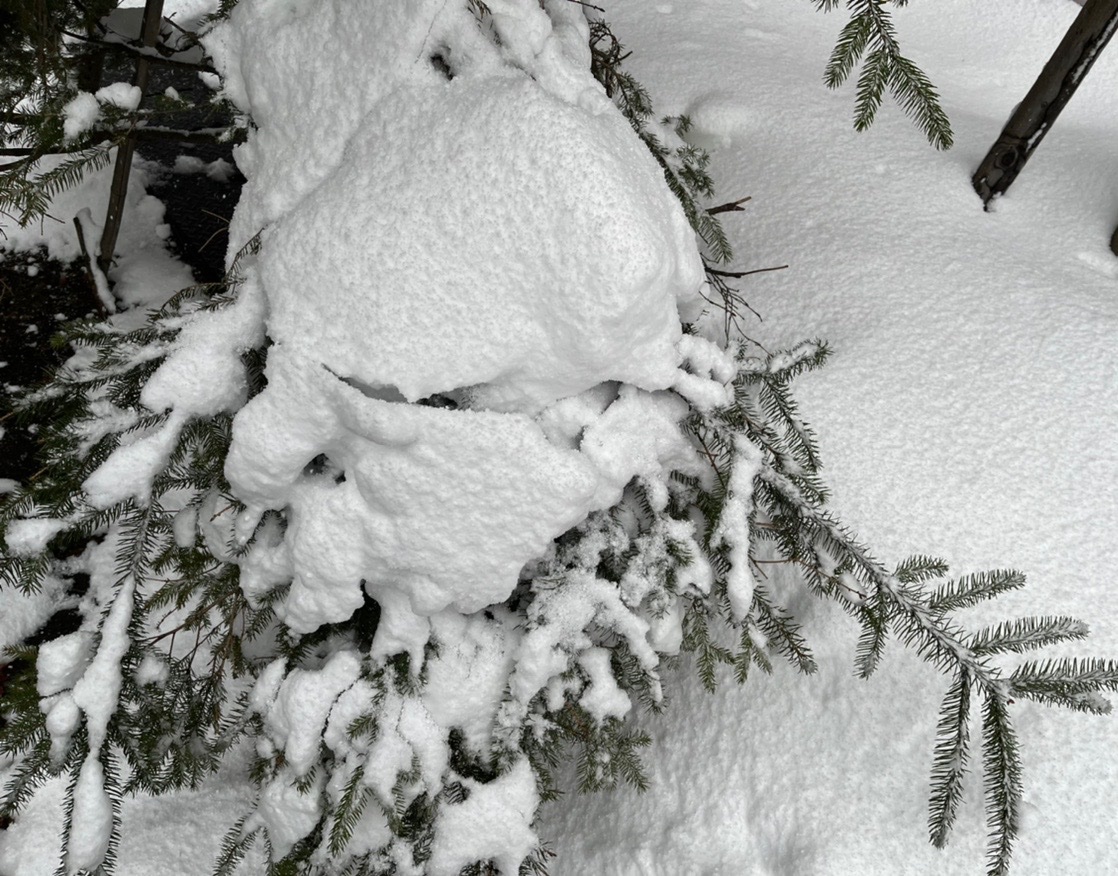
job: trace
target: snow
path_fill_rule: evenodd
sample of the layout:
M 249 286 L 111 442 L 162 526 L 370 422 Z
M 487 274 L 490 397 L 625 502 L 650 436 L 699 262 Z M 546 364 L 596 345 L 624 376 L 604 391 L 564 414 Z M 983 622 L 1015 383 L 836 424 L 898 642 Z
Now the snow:
M 26 557 L 32 556 L 42 551 L 50 539 L 66 528 L 66 522 L 52 519 L 24 519 L 14 521 L 5 529 L 5 544 L 10 555 Z
M 120 663 L 128 647 L 128 626 L 131 619 L 134 583 L 127 578 L 119 587 L 108 615 L 100 631 L 100 641 L 93 659 L 73 688 L 74 699 L 86 715 L 87 727 L 91 749 L 98 750 L 104 740 L 109 718 L 115 709 L 121 686 Z
M 57 699 L 49 708 L 45 723 L 46 728 L 51 738 L 51 759 L 53 763 L 59 764 L 63 763 L 72 737 L 80 725 L 81 713 L 71 694 L 67 692 L 60 695 Z
M 260 253 L 248 269 L 248 287 L 258 284 L 267 302 L 268 386 L 237 415 L 225 475 L 248 509 L 238 528 L 248 534 L 266 509 L 286 509 L 294 582 L 279 611 L 287 626 L 302 633 L 349 617 L 369 594 L 385 605 L 374 651 L 386 654 L 385 640 L 417 649 L 422 630 L 388 591 L 402 591 L 416 615 L 429 616 L 449 607 L 468 614 L 508 598 L 524 565 L 588 513 L 616 501 L 624 484 L 685 445 L 677 425 L 629 440 L 588 436 L 586 453 L 566 442 L 556 448 L 533 418 L 551 404 L 616 381 L 651 392 L 682 382 L 680 309 L 695 305 L 703 272 L 690 229 L 653 160 L 586 70 L 586 19 L 560 4 L 552 16 L 524 3 L 500 6 L 493 21 L 501 41 L 480 40 L 476 21 L 466 11 L 422 2 L 369 14 L 350 4 L 331 2 L 310 7 L 294 2 L 281 15 L 265 4 L 243 4 L 206 41 L 226 79 L 226 92 L 257 125 L 236 156 L 249 181 L 232 222 L 233 248 L 266 225 Z M 650 394 L 639 404 L 627 395 L 607 415 L 633 437 L 666 407 Z M 309 144 L 303 136 L 311 106 L 332 124 Z M 323 28 L 335 35 L 332 64 L 314 63 Z M 402 405 L 442 393 L 466 409 Z M 310 461 L 326 457 L 335 476 L 308 475 Z M 418 60 L 441 51 L 453 77 Z M 711 398 L 711 379 L 688 374 L 695 393 Z M 363 61 L 348 68 L 343 59 L 359 51 Z M 304 306 L 313 287 L 315 307 Z
M 181 155 L 176 157 L 172 170 L 175 174 L 190 174 L 201 173 L 218 182 L 228 182 L 235 172 L 233 165 L 221 158 L 216 159 L 210 162 L 206 162 L 195 156 Z M 175 91 L 169 88 L 168 92 Z M 173 95 L 177 100 L 177 94 Z
M 41 697 L 47 697 L 73 687 L 92 659 L 95 642 L 92 633 L 85 631 L 78 631 L 46 641 L 39 647 L 36 662 L 36 689 Z
M 410 401 L 475 385 L 478 405 L 506 410 L 534 410 L 612 379 L 651 389 L 667 388 L 676 373 L 679 326 L 675 297 L 697 291 L 703 278 L 690 231 L 649 156 L 618 112 L 596 117 L 553 97 L 522 76 L 487 77 L 399 89 L 377 106 L 349 142 L 346 163 L 279 224 L 260 262 L 272 309 L 269 325 L 275 342 L 314 352 L 333 373 L 371 386 L 393 388 Z M 308 319 L 302 291 L 314 285 L 316 305 Z
M 260 795 L 256 811 L 245 824 L 245 831 L 252 831 L 261 826 L 266 828 L 271 847 L 271 860 L 277 861 L 290 852 L 294 845 L 313 830 L 322 813 L 321 796 L 324 780 L 323 771 L 316 771 L 306 788 L 301 790 L 296 784 L 296 777 L 288 770 L 284 769 L 272 780 L 266 784 Z
M 536 847 L 537 837 L 528 826 L 539 801 L 534 774 L 526 758 L 521 760 L 507 773 L 490 783 L 482 784 L 468 779 L 463 782 L 469 795 L 464 802 L 442 808 L 436 827 L 436 833 L 426 871 L 433 876 L 456 876 L 466 866 L 475 861 L 493 860 L 501 874 L 518 874 L 520 862 Z
M 71 876 L 80 872 L 96 870 L 101 864 L 109 847 L 113 820 L 111 801 L 105 789 L 105 776 L 98 754 L 92 750 L 82 766 L 74 792 L 74 802 L 72 814 L 72 824 L 66 861 L 66 872 Z
M 113 106 L 128 112 L 133 112 L 138 109 L 143 95 L 142 89 L 137 86 L 122 82 L 115 82 L 98 90 L 94 96 L 99 103 Z
M 83 489 L 91 505 L 98 508 L 108 508 L 130 498 L 145 504 L 150 494 L 153 480 L 169 459 L 185 421 L 185 415 L 175 412 L 164 423 L 124 444 L 83 482 Z
M 437 725 L 448 730 L 457 727 L 468 750 L 480 753 L 490 750 L 496 712 L 502 699 L 512 666 L 517 638 L 512 628 L 516 620 L 503 612 L 491 619 L 483 613 L 466 617 L 454 612 L 443 612 L 431 619 L 433 636 L 439 647 L 438 657 L 429 663 L 422 695 L 424 706 Z
M 754 479 L 759 474 L 762 462 L 761 452 L 743 436 L 736 436 L 734 442 L 734 454 L 727 490 L 727 498 L 721 515 L 711 535 L 711 544 L 714 549 L 726 548 L 730 567 L 726 580 L 727 593 L 735 621 L 740 622 L 746 618 L 752 606 L 755 582 L 749 558 L 750 546 L 752 537 L 749 522 L 753 509 L 752 496 Z
M 528 416 L 399 405 L 367 397 L 310 362 L 303 364 L 281 347 L 269 357 L 270 386 L 237 415 L 226 471 L 232 486 L 249 505 L 264 508 L 291 505 L 287 538 L 294 558 L 295 580 L 286 603 L 285 623 L 306 632 L 326 622 L 346 619 L 362 603 L 361 580 L 374 592 L 396 587 L 405 591 L 418 614 L 432 614 L 451 604 L 468 613 L 504 599 L 515 585 L 521 566 L 544 551 L 551 539 L 582 519 L 596 488 L 592 467 L 577 453 L 552 447 Z M 345 482 L 302 474 L 307 463 L 323 450 L 347 473 Z
M 38 592 L 26 594 L 18 591 L 6 590 L 3 597 L 3 610 L 0 614 L 0 650 L 17 645 L 40 628 L 53 613 L 58 610 L 65 594 L 65 583 L 56 577 L 47 577 Z
M 335 700 L 356 681 L 360 670 L 360 660 L 352 651 L 337 652 L 319 671 L 294 670 L 286 676 L 266 714 L 265 725 L 270 737 L 285 754 L 285 760 L 296 776 L 304 776 L 311 770 L 317 757 L 324 728 Z
M 176 338 L 168 352 L 168 357 L 144 387 L 141 398 L 144 405 L 156 412 L 173 410 L 194 416 L 210 416 L 221 411 L 232 411 L 242 406 L 247 395 L 247 382 L 240 356 L 263 341 L 262 324 L 264 302 L 253 284 L 244 284 L 236 303 L 219 314 L 205 311 L 195 313 Z
M 108 272 L 108 280 L 115 282 L 114 292 L 124 305 L 150 307 L 159 305 L 174 292 L 193 284 L 191 270 L 167 253 L 165 235 L 160 236 L 158 229 L 164 222 L 164 205 L 145 191 L 146 177 L 142 160 L 136 159 L 131 170 L 118 239 L 116 260 Z M 80 247 L 72 218 L 89 210 L 85 233 L 87 245 L 96 244 L 108 204 L 116 150 L 109 149 L 109 162 L 101 169 L 88 175 L 77 185 L 54 196 L 47 216 L 24 227 L 5 221 L 0 241 L 0 252 L 23 252 L 45 247 L 51 258 L 70 261 L 80 256 Z M 61 164 L 61 156 L 47 156 L 38 162 L 37 169 L 45 173 Z
M 610 653 L 608 649 L 600 647 L 591 647 L 581 652 L 578 658 L 578 663 L 589 679 L 589 685 L 577 702 L 598 722 L 603 722 L 609 718 L 622 718 L 630 711 L 632 704 L 627 694 L 620 689 L 614 677 L 610 664 Z
M 585 651 L 587 625 L 616 626 L 646 662 L 679 648 L 679 606 L 637 623 L 618 595 L 575 580 L 544 598 L 527 629 L 460 613 L 505 597 L 522 566 L 567 524 L 611 503 L 635 474 L 663 501 L 657 472 L 689 464 L 674 387 L 696 404 L 716 404 L 726 374 L 715 356 L 676 332 L 694 269 L 680 256 L 678 220 L 642 228 L 568 179 L 599 212 L 602 234 L 540 195 L 571 165 L 549 152 L 543 132 L 588 127 L 587 148 L 618 127 L 561 59 L 583 57 L 584 34 L 574 18 L 547 20 L 533 5 L 491 1 L 506 54 L 486 56 L 490 44 L 449 13 L 429 30 L 416 9 L 438 14 L 441 2 L 399 4 L 373 14 L 396 54 L 369 52 L 369 10 L 360 3 L 241 3 L 215 51 L 230 68 L 229 89 L 261 126 L 237 157 L 251 179 L 233 227 L 235 246 L 270 224 L 244 300 L 261 292 L 281 337 L 269 358 L 269 389 L 239 414 L 230 480 L 253 501 L 242 532 L 268 508 L 290 508 L 289 530 L 255 545 L 241 572 L 254 599 L 296 573 L 283 617 L 296 630 L 347 617 L 371 592 L 384 609 L 371 659 L 439 644 L 421 701 L 388 694 L 382 713 L 395 719 L 373 744 L 366 781 L 383 802 L 417 757 L 425 786 L 439 786 L 449 728 L 463 726 L 472 747 L 489 746 L 509 666 L 515 702 L 566 689 L 598 718 L 625 710 L 602 651 Z M 1114 258 L 1107 249 L 1118 191 L 1113 164 L 1116 58 L 1104 55 L 995 214 L 983 214 L 967 178 L 1078 9 L 1057 0 L 1015 0 L 1002 8 L 972 0 L 916 4 L 897 14 L 903 44 L 939 85 L 956 128 L 956 150 L 933 154 L 894 106 L 863 136 L 848 131 L 852 90 L 829 95 L 817 79 L 841 22 L 799 5 L 707 0 L 689 6 L 610 0 L 607 10 L 659 112 L 692 115 L 691 141 L 716 148 L 713 170 L 725 199 L 752 194 L 746 214 L 723 216 L 745 267 L 789 262 L 790 270 L 749 280 L 744 295 L 766 320 L 749 331 L 771 348 L 825 336 L 838 352 L 829 366 L 795 387 L 805 416 L 819 432 L 836 510 L 888 564 L 919 550 L 945 555 L 956 572 L 1007 565 L 1026 570 L 1033 586 L 967 618 L 976 627 L 1000 614 L 1078 613 L 1095 631 L 1074 653 L 1118 653 L 1118 599 L 1106 585 L 1116 516 Z M 982 867 L 981 795 L 972 787 L 950 847 L 932 850 L 924 839 L 928 758 L 944 680 L 896 645 L 869 684 L 850 677 L 855 630 L 775 570 L 769 580 L 805 616 L 820 672 L 806 680 L 778 663 L 774 676 L 705 694 L 686 659 L 666 677 L 666 715 L 633 717 L 655 740 L 645 758 L 652 790 L 561 799 L 532 827 L 538 796 L 524 760 L 489 785 L 466 781 L 467 800 L 443 807 L 429 872 L 450 872 L 486 856 L 510 873 L 540 836 L 559 853 L 550 873 L 668 874 L 972 873 Z M 1046 712 L 1026 703 L 1013 706 L 1025 758 L 1027 798 L 1014 874 L 1107 873 L 1118 868 L 1109 828 L 1118 800 L 1111 764 L 1118 736 L 1113 720 Z M 302 796 L 291 783 L 309 761 L 310 729 L 322 727 L 339 757 L 353 744 L 342 730 L 368 695 L 340 655 L 317 673 L 273 663 L 256 686 L 254 704 L 295 762 L 266 787 L 258 811 L 279 854 L 314 828 L 323 784 Z M 200 791 L 126 804 L 120 874 L 207 872 L 220 835 L 249 801 L 231 774 Z M 232 363 L 259 318 L 234 309 L 226 320 L 199 315 L 147 398 L 176 412 L 233 409 L 241 397 L 182 393 L 195 369 L 213 391 L 228 392 Z M 59 794 L 53 784 L 0 839 L 0 873 L 33 876 L 54 871 Z M 75 639 L 40 660 L 53 733 L 69 733 L 73 717 L 65 698 L 92 654 Z M 496 87 L 524 118 L 528 165 L 517 188 L 517 144 L 476 142 L 469 122 L 497 116 L 483 93 Z M 553 272 L 599 276 L 561 250 L 600 245 L 637 271 L 605 287 L 557 284 Z M 105 840 L 103 783 L 89 761 L 77 853 L 93 861 Z M 637 309 L 609 334 L 593 312 L 577 311 L 586 334 L 567 338 L 556 314 L 604 299 Z M 428 311 L 366 330 L 350 315 L 393 306 L 395 288 L 426 297 Z M 112 692 L 120 616 L 81 698 Z M 538 296 L 501 272 L 523 255 L 552 283 Z M 322 297 L 304 345 L 294 313 L 299 283 Z M 301 46 L 336 48 L 337 65 L 297 66 Z M 488 184 L 505 211 L 463 220 Z M 409 203 L 413 249 L 382 212 Z M 435 392 L 454 394 L 460 411 L 400 404 Z M 400 122 L 393 111 L 405 98 L 443 116 Z M 330 284 L 300 273 L 297 251 L 325 263 Z M 452 44 L 450 83 L 424 59 Z M 368 849 L 387 839 L 379 814 L 366 813 Z M 698 561 L 684 586 L 710 590 L 711 572 Z M 509 219 L 516 198 L 538 213 L 535 225 Z M 413 328 L 435 332 L 439 345 L 404 345 Z M 321 453 L 345 481 L 307 472 Z M 443 122 L 464 137 L 460 154 L 441 142 Z M 510 327 L 508 344 L 482 332 L 494 318 Z M 438 186 L 404 190 L 399 178 L 411 173 Z M 476 284 L 454 285 L 449 258 Z M 731 589 L 741 615 L 750 580 Z M 288 93 L 268 86 L 301 69 Z M 315 130 L 310 149 L 292 131 Z M 359 540 L 360 550 L 323 552 Z
M 87 92 L 80 92 L 62 108 L 64 136 L 67 141 L 76 140 L 93 127 L 100 117 L 100 104 L 95 96 Z

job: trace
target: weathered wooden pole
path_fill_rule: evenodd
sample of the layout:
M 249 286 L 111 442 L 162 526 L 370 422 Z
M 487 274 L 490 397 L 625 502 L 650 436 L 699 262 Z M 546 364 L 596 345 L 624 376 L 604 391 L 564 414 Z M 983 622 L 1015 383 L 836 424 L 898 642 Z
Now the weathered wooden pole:
M 992 198 L 1005 192 L 1024 167 L 1029 157 L 1052 125 L 1118 27 L 1118 0 L 1086 0 L 1082 10 L 1025 98 L 1018 106 L 972 178 L 973 186 L 987 207 Z
M 106 274 L 112 261 L 125 200 L 135 143 L 134 125 L 118 148 L 108 208 L 97 255 L 98 268 Z M 160 31 L 162 20 L 163 0 L 147 0 L 143 15 L 140 38 L 143 48 L 151 48 L 156 44 Z M 148 83 L 150 62 L 141 55 L 137 60 L 133 82 L 143 93 Z

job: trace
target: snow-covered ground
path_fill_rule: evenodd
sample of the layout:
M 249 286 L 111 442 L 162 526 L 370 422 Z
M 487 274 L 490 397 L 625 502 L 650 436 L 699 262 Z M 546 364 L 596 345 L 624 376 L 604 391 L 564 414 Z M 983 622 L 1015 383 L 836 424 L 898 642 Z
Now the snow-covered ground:
M 806 0 L 694 0 L 688 4 L 605 0 L 606 15 L 633 55 L 628 66 L 651 91 L 660 113 L 690 113 L 701 142 L 714 150 L 713 171 L 724 200 L 751 195 L 746 212 L 726 217 L 741 269 L 790 264 L 789 269 L 752 278 L 746 296 L 765 319 L 749 333 L 772 349 L 815 335 L 827 338 L 837 353 L 825 370 L 802 380 L 796 394 L 820 438 L 835 509 L 889 565 L 917 551 L 943 556 L 957 573 L 1009 566 L 1026 572 L 1031 587 L 991 605 L 986 615 L 1074 614 L 1091 623 L 1093 638 L 1065 653 L 1118 656 L 1118 596 L 1109 581 L 1108 546 L 1118 526 L 1118 453 L 1110 433 L 1118 422 L 1118 354 L 1112 341 L 1118 310 L 1118 262 L 1106 245 L 1118 217 L 1118 49 L 1105 54 L 1006 198 L 987 214 L 970 188 L 970 174 L 1079 10 L 1070 0 L 923 0 L 897 14 L 903 46 L 939 86 L 957 134 L 953 151 L 935 154 L 895 107 L 887 107 L 869 134 L 851 132 L 852 88 L 830 94 L 819 78 L 843 18 L 817 14 Z M 982 872 L 984 829 L 979 788 L 973 789 L 948 850 L 936 852 L 925 841 L 927 779 L 936 714 L 946 681 L 896 644 L 870 682 L 855 681 L 851 671 L 855 629 L 831 606 L 807 606 L 820 672 L 806 679 L 783 667 L 738 689 L 728 678 L 715 697 L 705 694 L 685 664 L 675 677 L 667 715 L 639 719 L 655 738 L 646 758 L 653 787 L 643 795 L 624 789 L 594 797 L 569 796 L 545 809 L 539 832 L 558 854 L 550 869 L 555 876 L 602 874 L 966 874 Z M 1017 874 L 1118 873 L 1110 826 L 1118 804 L 1118 721 L 1049 711 L 1023 702 L 1014 708 L 1025 761 L 1025 817 L 1014 867 Z M 206 791 L 153 801 L 128 801 L 119 864 L 121 876 L 208 874 L 221 835 L 250 796 L 226 771 Z M 0 840 L 0 876 L 40 876 L 56 867 L 58 788 L 50 788 Z
M 1118 594 L 1113 585 L 1113 535 L 1118 529 L 1118 349 L 1118 262 L 1106 245 L 1118 221 L 1118 49 L 1104 54 L 1006 197 L 985 214 L 968 178 L 1080 9 L 1061 0 L 941 0 L 915 3 L 896 15 L 903 46 L 939 87 L 957 136 L 954 150 L 934 153 L 894 106 L 864 135 L 849 130 L 853 91 L 826 92 L 818 78 L 842 21 L 815 13 L 810 4 L 725 0 L 660 4 L 615 0 L 607 13 L 634 54 L 629 65 L 668 113 L 689 112 L 714 152 L 713 171 L 725 200 L 751 194 L 746 213 L 727 219 L 743 269 L 789 264 L 789 270 L 752 278 L 746 297 L 764 317 L 753 336 L 776 346 L 819 334 L 836 349 L 827 368 L 802 380 L 797 392 L 806 417 L 818 430 L 834 507 L 888 565 L 918 551 L 945 557 L 956 573 L 1011 566 L 1026 572 L 1030 586 L 991 607 L 996 614 L 1073 614 L 1089 622 L 1093 637 L 1066 652 L 1100 656 L 1118 654 Z M 853 630 L 837 610 L 814 609 L 820 673 L 804 679 L 785 667 L 738 690 L 731 681 L 710 698 L 683 671 L 668 716 L 641 720 L 655 739 L 649 756 L 652 790 L 569 799 L 548 809 L 542 830 L 560 852 L 555 874 L 980 874 L 984 831 L 979 793 L 972 793 L 948 849 L 937 852 L 923 838 L 935 713 L 946 682 L 896 645 L 869 683 L 852 678 Z M 1112 823 L 1118 807 L 1118 722 L 1020 704 L 1014 707 L 1024 753 L 1026 811 L 1014 867 L 1017 874 L 1118 873 Z

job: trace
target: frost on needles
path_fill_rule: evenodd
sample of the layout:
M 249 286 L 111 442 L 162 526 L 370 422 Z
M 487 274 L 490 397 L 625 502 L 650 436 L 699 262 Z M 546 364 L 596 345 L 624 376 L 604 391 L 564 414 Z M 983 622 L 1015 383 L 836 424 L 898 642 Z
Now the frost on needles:
M 121 831 L 121 795 L 196 786 L 231 752 L 248 750 L 257 799 L 214 852 L 216 874 L 234 874 L 249 857 L 267 873 L 430 874 L 543 872 L 551 852 L 533 829 L 539 804 L 556 793 L 556 767 L 573 757 L 583 791 L 646 782 L 638 755 L 649 740 L 624 723 L 634 703 L 665 708 L 660 668 L 681 651 L 694 653 L 700 681 L 713 691 L 723 665 L 739 682 L 781 658 L 808 674 L 816 665 L 791 607 L 804 590 L 845 610 L 862 629 L 854 667 L 870 676 L 891 637 L 915 649 L 949 678 L 932 760 L 931 840 L 946 841 L 974 757 L 983 761 L 990 873 L 1005 872 L 1017 826 L 1022 771 L 1009 711 L 1018 698 L 1102 712 L 1118 677 L 1113 662 L 1048 660 L 1007 667 L 1002 656 L 1086 635 L 1078 620 L 1027 617 L 968 633 L 955 613 L 1024 583 L 1006 570 L 947 580 L 943 563 L 921 556 L 887 569 L 827 512 L 815 439 L 789 394 L 792 380 L 828 357 L 822 341 L 772 353 L 739 336 L 735 294 L 709 266 L 730 259 L 729 241 L 706 204 L 714 194 L 703 153 L 686 142 L 687 119 L 656 120 L 647 93 L 620 68 L 623 48 L 588 6 L 561 0 L 415 0 L 394 4 L 241 1 L 204 38 L 248 133 L 237 160 L 249 179 L 233 220 L 226 282 L 182 291 L 136 330 L 118 320 L 73 328 L 74 357 L 23 404 L 46 428 L 44 472 L 3 506 L 3 586 L 32 591 L 84 571 L 90 578 L 79 631 L 15 653 L 34 665 L 14 690 L 0 752 L 17 756 L 0 812 L 14 817 L 49 775 L 67 777 L 60 876 L 111 871 Z

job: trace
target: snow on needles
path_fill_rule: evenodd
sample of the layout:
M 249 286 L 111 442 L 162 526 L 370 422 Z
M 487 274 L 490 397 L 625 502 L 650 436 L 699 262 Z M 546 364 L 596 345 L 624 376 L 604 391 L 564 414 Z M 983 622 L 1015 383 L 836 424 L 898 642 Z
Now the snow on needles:
M 381 731 L 367 752 L 364 784 L 388 806 L 399 775 L 418 769 L 415 788 L 437 793 L 447 762 L 447 733 L 457 727 L 470 751 L 490 750 L 497 723 L 510 735 L 531 698 L 574 664 L 557 645 L 581 641 L 575 628 L 524 638 L 509 619 L 471 615 L 508 599 L 525 565 L 545 555 L 554 538 L 615 502 L 634 476 L 656 485 L 670 468 L 686 467 L 694 454 L 679 425 L 690 399 L 704 407 L 727 400 L 728 360 L 707 341 L 682 335 L 681 315 L 697 312 L 704 273 L 693 233 L 653 158 L 589 72 L 588 21 L 577 4 L 515 0 L 491 3 L 482 21 L 464 5 L 419 0 L 374 6 L 341 0 L 281 2 L 242 0 L 206 40 L 231 98 L 254 122 L 236 158 L 248 181 L 232 222 L 230 254 L 262 231 L 260 253 L 244 261 L 246 304 L 196 317 L 145 392 L 145 403 L 181 414 L 206 414 L 205 393 L 178 387 L 199 371 L 226 388 L 243 385 L 229 376 L 259 301 L 268 336 L 267 387 L 236 414 L 225 474 L 245 509 L 236 530 L 246 540 L 269 510 L 284 511 L 287 530 L 267 533 L 244 559 L 246 592 L 255 600 L 289 574 L 291 585 L 276 612 L 296 633 L 347 620 L 371 596 L 381 608 L 370 653 L 375 661 L 406 652 L 428 679 L 422 702 L 387 691 L 377 707 Z M 266 672 L 257 695 L 271 745 L 286 752 L 286 765 L 264 789 L 253 825 L 266 824 L 276 858 L 309 832 L 321 810 L 290 784 L 310 771 L 322 725 L 362 695 L 352 656 L 337 655 L 322 669 Z M 536 788 L 524 760 L 490 784 L 471 783 L 467 799 L 440 814 L 430 872 L 455 872 L 470 861 L 490 859 L 511 873 L 535 845 Z M 576 587 L 565 601 L 594 600 L 569 615 L 586 624 L 608 616 L 650 671 L 657 657 L 644 638 L 650 625 Z M 578 665 L 590 682 L 583 705 L 600 720 L 625 714 L 629 705 L 602 653 L 590 652 Z M 353 758 L 356 743 L 328 729 L 336 757 Z M 517 702 L 498 714 L 517 663 Z M 336 796 L 341 773 L 318 791 Z M 211 410 L 236 402 L 228 388 Z M 385 830 L 375 817 L 364 842 Z M 658 628 L 659 640 L 673 643 L 679 635 Z
M 690 225 L 653 157 L 590 73 L 589 26 L 583 6 L 562 0 L 494 0 L 476 17 L 471 4 L 418 0 L 373 5 L 352 0 L 241 0 L 205 39 L 229 97 L 252 122 L 235 158 L 248 179 L 231 224 L 228 263 L 240 279 L 233 304 L 187 313 L 140 397 L 145 408 L 166 417 L 128 437 L 82 484 L 89 504 L 102 509 L 130 499 L 143 506 L 191 421 L 235 411 L 225 472 L 236 502 L 218 512 L 216 492 L 176 518 L 172 535 L 182 549 L 201 540 L 214 559 L 242 564 L 241 587 L 255 606 L 266 601 L 293 634 L 308 634 L 376 606 L 363 649 L 270 663 L 255 682 L 250 708 L 260 719 L 256 754 L 270 765 L 244 835 L 265 829 L 273 861 L 290 853 L 348 793 L 377 798 L 361 821 L 356 847 L 390 853 L 399 873 L 453 873 L 478 860 L 512 874 L 539 844 L 532 826 L 540 802 L 534 773 L 519 741 L 535 697 L 566 689 L 599 724 L 626 715 L 631 706 L 606 649 L 590 646 L 589 627 L 619 635 L 659 699 L 657 646 L 675 651 L 682 635 L 680 613 L 669 605 L 646 618 L 642 604 L 650 585 L 628 580 L 624 594 L 592 573 L 598 558 L 539 602 L 529 622 L 504 607 L 529 564 L 547 564 L 557 537 L 617 503 L 635 478 L 660 505 L 668 501 L 667 472 L 694 469 L 696 454 L 681 424 L 691 405 L 707 409 L 727 402 L 734 366 L 723 350 L 682 328 L 701 310 L 704 269 Z M 54 706 L 48 721 L 56 747 L 64 750 L 83 712 L 91 750 L 77 780 L 68 870 L 94 869 L 108 850 L 114 816 L 99 752 L 118 697 L 135 581 L 121 581 L 94 648 L 81 636 L 42 652 Z M 422 794 L 438 804 L 430 861 L 417 864 L 392 819 Z M 243 356 L 267 338 L 266 386 L 250 400 Z M 454 749 L 503 767 L 487 782 L 452 770 Z M 12 548 L 39 546 L 51 524 L 16 529 Z M 663 532 L 641 548 L 651 565 L 667 548 Z M 95 99 L 123 107 L 134 95 L 119 88 Z M 144 682 L 162 684 L 161 663 L 142 669 Z M 353 731 L 373 719 L 375 732 Z
M 651 449 L 643 430 L 664 408 L 656 393 L 681 382 L 680 309 L 693 310 L 704 276 L 693 234 L 653 159 L 589 73 L 586 18 L 570 4 L 505 3 L 493 8 L 489 35 L 465 6 L 415 1 L 372 11 L 349 2 L 268 4 L 245 1 L 208 40 L 233 98 L 257 125 L 236 157 L 250 180 L 234 217 L 232 249 L 264 227 L 263 249 L 247 273 L 267 299 L 268 387 L 237 415 L 226 476 L 249 508 L 240 530 L 248 534 L 265 510 L 287 508 L 294 583 L 281 613 L 300 632 L 347 618 L 369 594 L 399 607 L 386 590 L 401 590 L 420 617 L 451 607 L 467 613 L 501 601 L 511 593 L 521 568 L 589 512 L 613 504 L 630 478 L 682 452 L 679 429 Z M 573 435 L 554 443 L 535 418 L 561 399 L 596 392 L 609 381 L 645 391 L 606 412 L 620 426 L 584 452 Z M 392 624 L 415 625 L 394 610 L 383 616 L 378 636 L 415 639 Z M 436 394 L 447 396 L 460 409 L 406 405 Z M 326 64 L 320 50 L 326 28 L 336 49 Z M 311 474 L 310 462 L 325 458 L 331 475 Z

